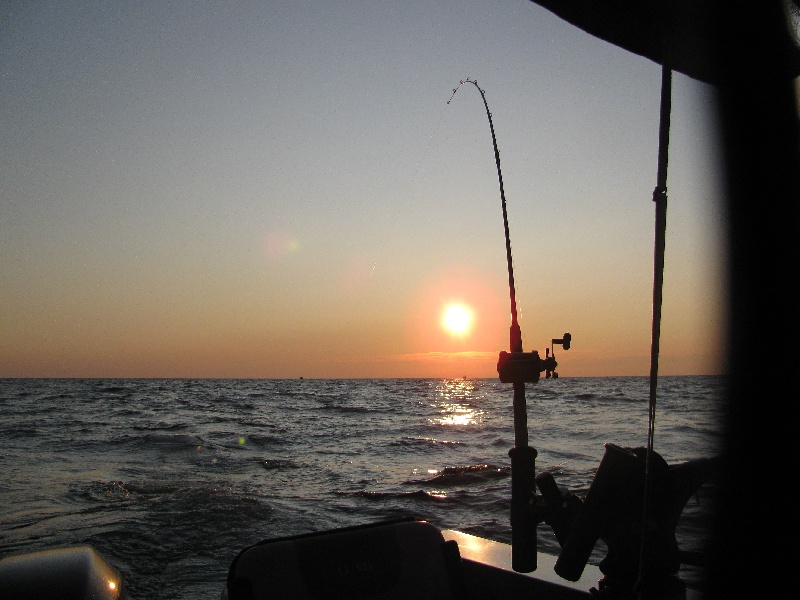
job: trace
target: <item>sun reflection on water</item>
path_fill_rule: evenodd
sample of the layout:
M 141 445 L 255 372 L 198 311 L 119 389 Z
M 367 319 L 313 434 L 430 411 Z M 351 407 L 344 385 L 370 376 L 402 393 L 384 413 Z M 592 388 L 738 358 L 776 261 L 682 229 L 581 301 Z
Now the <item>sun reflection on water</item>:
M 439 416 L 430 420 L 432 424 L 451 426 L 461 426 L 476 425 L 481 422 L 485 413 L 474 405 L 474 401 L 478 398 L 475 394 L 475 382 L 465 379 L 463 380 L 443 380 L 437 387 L 437 401 L 433 406 L 437 408 Z

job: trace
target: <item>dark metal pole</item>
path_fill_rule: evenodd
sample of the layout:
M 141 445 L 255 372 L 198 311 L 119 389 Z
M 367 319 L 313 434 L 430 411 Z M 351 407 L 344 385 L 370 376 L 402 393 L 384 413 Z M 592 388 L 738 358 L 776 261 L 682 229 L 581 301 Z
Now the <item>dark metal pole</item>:
M 663 292 L 667 214 L 667 176 L 671 105 L 672 72 L 668 65 L 663 64 L 660 107 L 657 183 L 652 196 L 655 206 L 654 281 L 653 285 L 651 346 L 649 388 L 649 411 L 644 494 L 643 493 L 642 526 L 639 557 L 637 590 L 641 595 L 646 584 L 644 580 L 644 568 L 647 543 L 650 505 L 651 458 L 653 452 L 658 373 Z

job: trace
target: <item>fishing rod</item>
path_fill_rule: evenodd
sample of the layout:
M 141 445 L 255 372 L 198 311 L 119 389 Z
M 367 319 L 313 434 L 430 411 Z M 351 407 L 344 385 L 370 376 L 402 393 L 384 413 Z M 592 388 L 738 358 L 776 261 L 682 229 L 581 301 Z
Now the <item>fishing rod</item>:
M 490 128 L 499 183 L 505 239 L 506 254 L 510 295 L 511 320 L 510 335 L 510 352 L 515 353 L 522 353 L 521 329 L 518 323 L 518 316 L 510 237 L 507 212 L 507 205 L 505 197 L 499 152 L 491 113 L 489 109 L 484 90 L 478 85 L 477 81 L 468 78 L 460 82 L 459 86 L 454 89 L 448 105 L 461 86 L 468 83 L 474 85 L 481 95 L 485 108 Z M 519 429 L 521 437 L 515 440 L 518 445 L 527 445 L 527 426 L 524 422 Z M 515 433 L 519 430 L 515 421 Z
M 509 452 L 512 474 L 511 522 L 512 530 L 512 568 L 519 572 L 531 572 L 537 569 L 536 527 L 538 520 L 534 507 L 536 450 L 529 446 L 525 383 L 537 383 L 543 371 L 549 378 L 552 372 L 557 378 L 555 355 L 548 350 L 545 361 L 541 359 L 537 351 L 523 352 L 521 329 L 519 325 L 507 209 L 498 147 L 492 117 L 484 91 L 475 80 L 467 79 L 459 82 L 447 103 L 449 104 L 459 89 L 466 84 L 472 84 L 481 94 L 490 128 L 499 184 L 504 228 L 511 315 L 509 352 L 500 352 L 497 368 L 501 382 L 513 384 L 513 409 L 515 445 Z M 571 334 L 565 333 L 562 338 L 552 340 L 551 345 L 560 344 L 566 350 L 570 348 Z

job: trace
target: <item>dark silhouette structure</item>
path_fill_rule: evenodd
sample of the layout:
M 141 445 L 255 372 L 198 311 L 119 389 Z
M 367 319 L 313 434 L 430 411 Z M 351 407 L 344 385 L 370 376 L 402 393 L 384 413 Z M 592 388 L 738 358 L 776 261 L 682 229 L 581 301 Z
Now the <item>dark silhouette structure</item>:
M 800 277 L 800 133 L 794 80 L 800 72 L 797 48 L 788 29 L 786 4 L 779 0 L 531 0 L 573 24 L 602 39 L 717 87 L 726 179 L 724 203 L 727 216 L 728 284 L 727 373 L 729 389 L 726 401 L 723 450 L 719 471 L 720 489 L 706 594 L 707 598 L 777 597 L 793 586 L 796 557 L 793 544 L 797 527 L 797 511 L 782 484 L 794 478 L 785 458 L 794 456 L 788 445 L 795 435 L 795 425 L 786 412 L 797 396 L 795 376 L 798 360 Z M 769 378 L 753 371 L 752 354 L 760 351 L 766 340 L 770 346 Z

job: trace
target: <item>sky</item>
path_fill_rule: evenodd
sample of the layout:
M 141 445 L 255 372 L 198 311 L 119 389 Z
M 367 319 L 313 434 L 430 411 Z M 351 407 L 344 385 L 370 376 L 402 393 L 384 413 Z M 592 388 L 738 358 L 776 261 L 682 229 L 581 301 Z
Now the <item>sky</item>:
M 72 1 L 37 3 L 9 0 L 0 4 L 0 377 L 191 377 L 230 378 L 495 377 L 498 352 L 509 347 L 509 291 L 500 195 L 488 120 L 478 89 L 458 82 L 471 77 L 486 93 L 500 152 L 524 350 L 544 354 L 553 339 L 571 332 L 571 349 L 555 348 L 561 377 L 643 375 L 649 373 L 652 313 L 654 216 L 661 67 L 599 40 L 526 0 L 416 1 Z M 663 375 L 721 373 L 724 353 L 724 225 L 712 87 L 675 73 L 668 183 L 669 200 L 660 366 Z M 444 313 L 453 303 L 462 306 L 461 331 L 443 328 Z

